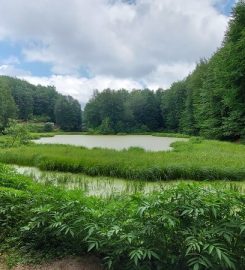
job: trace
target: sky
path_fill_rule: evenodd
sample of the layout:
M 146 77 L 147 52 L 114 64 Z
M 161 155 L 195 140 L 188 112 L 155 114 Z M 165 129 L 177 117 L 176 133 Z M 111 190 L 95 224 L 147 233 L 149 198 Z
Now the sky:
M 229 19 L 231 10 L 237 0 L 92 0 L 0 0 L 0 75 L 14 76 L 28 81 L 34 84 L 54 85 L 60 93 L 73 96 L 83 104 L 87 102 L 95 89 L 102 90 L 106 88 L 119 89 L 141 89 L 145 88 L 156 89 L 161 88 L 166 89 L 175 81 L 180 80 L 187 76 L 195 67 L 200 58 L 209 58 L 221 44 Z

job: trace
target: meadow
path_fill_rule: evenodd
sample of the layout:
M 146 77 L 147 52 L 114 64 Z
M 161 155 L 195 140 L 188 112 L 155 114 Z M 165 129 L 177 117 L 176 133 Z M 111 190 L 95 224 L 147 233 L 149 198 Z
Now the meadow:
M 71 255 L 93 254 L 100 258 L 104 265 L 105 269 L 133 270 L 170 269 L 243 269 L 245 260 L 244 253 L 245 231 L 244 217 L 245 213 L 244 195 L 221 186 L 217 188 L 213 186 L 205 187 L 198 184 L 180 184 L 162 192 L 155 192 L 147 195 L 139 193 L 132 195 L 101 198 L 85 195 L 77 191 L 67 191 L 61 188 L 36 183 L 27 177 L 16 173 L 0 163 L 0 219 L 1 223 L 0 240 L 0 252 L 9 254 L 9 262 L 13 264 L 19 262 L 34 263 L 49 259 Z
M 174 150 L 163 152 L 147 152 L 139 148 L 131 148 L 127 150 L 119 151 L 99 148 L 89 149 L 82 147 L 77 147 L 66 145 L 38 145 L 32 144 L 25 146 L 10 148 L 0 148 L 0 161 L 6 163 L 37 167 L 44 170 L 78 173 L 83 173 L 92 176 L 104 176 L 128 179 L 133 180 L 145 180 L 149 181 L 170 180 L 182 179 L 195 180 L 228 180 L 232 181 L 245 179 L 245 145 L 226 142 L 208 140 L 204 140 L 197 138 L 193 138 L 186 142 L 176 142 L 172 144 Z

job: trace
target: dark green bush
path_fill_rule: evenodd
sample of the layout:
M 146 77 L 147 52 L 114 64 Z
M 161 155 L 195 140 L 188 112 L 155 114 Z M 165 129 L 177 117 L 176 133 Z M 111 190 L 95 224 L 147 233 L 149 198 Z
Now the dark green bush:
M 50 132 L 54 131 L 54 123 L 52 122 L 46 122 L 43 127 L 43 131 L 46 132 Z

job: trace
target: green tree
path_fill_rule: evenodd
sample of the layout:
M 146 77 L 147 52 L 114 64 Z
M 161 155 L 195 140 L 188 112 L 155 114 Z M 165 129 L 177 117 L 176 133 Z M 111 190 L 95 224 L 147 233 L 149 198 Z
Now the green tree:
M 7 126 L 9 117 L 10 118 L 14 118 L 16 115 L 16 106 L 13 98 L 7 86 L 4 82 L 0 81 L 0 131 L 1 131 Z
M 162 95 L 161 106 L 163 121 L 164 128 L 168 131 L 179 132 L 181 131 L 181 116 L 183 112 L 185 107 L 187 87 L 186 86 L 186 82 L 184 81 L 173 83 L 170 89 L 163 92 Z
M 33 114 L 33 102 L 32 89 L 31 85 L 23 81 L 19 80 L 15 80 L 10 82 L 13 84 L 12 93 L 12 95 L 15 101 L 17 108 L 18 115 L 18 119 L 25 120 L 25 121 L 31 119 L 31 118 Z
M 135 124 L 137 128 L 141 129 L 141 127 L 154 131 L 159 129 L 161 124 L 161 118 L 160 107 L 155 95 L 154 96 L 154 92 L 147 89 L 143 89 L 145 90 L 136 90 L 131 92 L 129 97 L 128 104 L 129 102 L 128 108 L 132 113 L 134 118 Z
M 55 116 L 57 125 L 59 125 L 62 130 L 67 131 L 77 131 L 81 130 L 82 122 L 81 115 L 82 117 L 81 111 L 81 107 L 78 101 L 73 98 L 70 96 L 60 96 L 57 101 L 55 107 Z
M 107 117 L 104 119 L 103 120 L 100 126 L 99 125 L 99 130 L 101 134 L 113 134 L 115 132 L 113 128 L 112 127 L 112 123 L 109 117 Z
M 186 95 L 184 109 L 181 115 L 180 123 L 181 131 L 187 134 L 194 135 L 198 135 L 200 131 L 200 125 L 202 117 L 203 112 L 201 111 L 202 105 L 202 92 L 203 84 L 206 78 L 208 65 L 208 61 L 203 58 L 197 65 L 194 71 L 187 77 L 186 82 Z
M 29 141 L 31 137 L 27 127 L 25 124 L 18 123 L 16 120 L 10 120 L 8 127 L 5 128 L 3 132 L 4 134 L 8 136 L 9 139 L 8 144 L 11 147 L 18 145 L 27 144 Z
M 33 95 L 33 115 L 38 116 L 47 116 L 49 117 L 49 121 L 55 121 L 55 114 L 54 116 L 55 107 L 56 99 L 57 101 L 59 95 L 56 91 L 54 87 L 50 86 L 46 87 L 39 85 L 38 86 L 34 88 Z

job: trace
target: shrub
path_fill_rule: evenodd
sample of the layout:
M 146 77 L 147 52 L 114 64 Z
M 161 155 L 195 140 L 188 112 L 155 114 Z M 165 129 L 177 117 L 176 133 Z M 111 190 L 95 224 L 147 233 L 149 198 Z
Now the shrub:
M 8 127 L 4 129 L 4 134 L 8 135 L 9 140 L 8 142 L 8 146 L 13 147 L 13 146 L 26 144 L 29 142 L 30 138 L 30 134 L 28 129 L 26 125 L 25 124 L 21 124 L 14 120 L 11 120 Z
M 44 124 L 43 131 L 46 132 L 50 132 L 54 131 L 54 123 L 52 122 L 47 122 Z
M 244 251 L 245 233 L 245 197 L 237 192 L 228 190 L 221 187 L 204 187 L 197 184 L 187 185 L 179 185 L 168 190 L 148 195 L 140 194 L 126 197 L 122 196 L 106 199 L 87 197 L 83 194 L 75 192 L 68 192 L 57 188 L 43 186 L 22 178 L 15 174 L 8 182 L 0 182 L 0 247 L 10 248 L 17 247 L 26 252 L 37 252 L 41 255 L 50 254 L 57 256 L 64 254 L 80 254 L 86 252 L 90 252 L 102 257 L 107 269 L 139 270 L 166 269 L 176 270 L 199 269 L 233 269 L 242 270 L 245 262 Z M 20 185 L 24 183 L 20 191 Z M 13 188 L 5 188 L 9 185 Z

